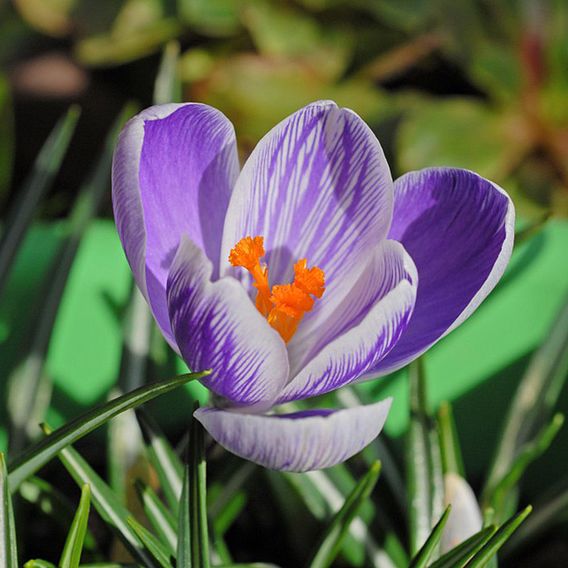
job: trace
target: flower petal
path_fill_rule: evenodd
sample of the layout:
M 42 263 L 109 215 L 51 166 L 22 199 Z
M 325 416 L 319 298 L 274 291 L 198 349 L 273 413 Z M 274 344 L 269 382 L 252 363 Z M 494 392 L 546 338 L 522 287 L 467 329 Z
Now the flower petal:
M 514 235 L 514 207 L 508 195 L 495 184 L 469 171 L 449 168 L 433 168 L 407 174 L 395 182 L 395 208 L 389 238 L 400 241 L 412 257 L 417 267 L 420 281 L 415 309 L 408 328 L 394 349 L 383 359 L 375 370 L 375 376 L 393 371 L 404 366 L 468 318 L 499 281 L 508 263 L 512 250 Z
M 343 299 L 339 302 L 333 298 L 328 302 L 323 304 L 318 318 L 303 318 L 296 334 L 288 345 L 291 373 L 292 378 L 329 343 L 360 323 L 373 307 L 404 279 L 416 284 L 417 280 L 416 266 L 400 242 L 385 240 L 367 254 L 366 264 L 361 270 L 354 273 L 354 277 L 344 284 L 349 291 L 338 295 Z
M 214 274 L 217 274 L 221 235 L 225 214 L 231 191 L 239 171 L 234 131 L 231 124 L 222 113 L 206 105 L 189 103 L 181 105 L 171 104 L 151 107 L 134 117 L 122 131 L 113 160 L 113 205 L 118 232 L 138 285 L 148 301 L 159 325 L 169 342 L 175 346 L 168 318 L 165 291 L 168 270 L 177 249 L 181 235 L 186 234 L 198 245 L 204 249 L 213 262 Z
M 362 317 L 361 321 L 323 347 L 319 353 L 292 379 L 284 389 L 278 399 L 278 403 L 319 395 L 336 389 L 358 379 L 372 369 L 396 344 L 408 325 L 415 303 L 417 282 L 415 273 L 405 273 L 392 288 L 365 313 L 365 301 L 359 307 L 362 311 L 357 317 Z M 376 277 L 390 278 L 389 274 L 378 274 L 373 270 Z
M 234 405 L 252 407 L 257 411 L 266 410 L 271 406 L 287 379 L 289 371 L 286 347 L 278 333 L 270 327 L 265 319 L 250 301 L 245 290 L 239 282 L 230 277 L 211 282 L 212 264 L 200 248 L 184 235 L 171 268 L 167 288 L 167 296 L 171 323 L 177 344 L 185 361 L 192 370 L 212 369 L 213 373 L 201 380 L 207 387 Z
M 369 249 L 386 237 L 391 221 L 393 188 L 391 174 L 379 142 L 366 124 L 351 110 L 339 108 L 333 102 L 325 101 L 312 104 L 293 114 L 274 128 L 260 141 L 243 168 L 230 201 L 223 236 L 223 262 L 236 242 L 245 236 L 263 235 L 267 253 L 265 257 L 271 283 L 284 283 L 292 278 L 294 261 L 307 257 L 310 266 L 317 265 L 325 271 L 327 291 L 322 300 L 340 290 L 340 284 L 354 269 L 358 270 Z
M 299 472 L 303 472 L 330 467 L 346 460 L 361 450 L 377 437 L 383 427 L 393 399 L 387 399 L 376 404 L 334 411 L 330 410 L 310 411 L 284 415 L 253 415 L 227 411 L 213 408 L 200 408 L 193 414 L 217 442 L 231 452 L 239 456 L 271 469 Z

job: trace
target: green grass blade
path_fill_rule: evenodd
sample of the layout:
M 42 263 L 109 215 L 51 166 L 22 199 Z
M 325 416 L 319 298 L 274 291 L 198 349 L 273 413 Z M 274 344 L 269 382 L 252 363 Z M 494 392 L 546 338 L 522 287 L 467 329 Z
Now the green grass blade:
M 81 487 L 85 484 L 90 485 L 93 505 L 103 520 L 117 535 L 135 559 L 147 568 L 157 568 L 158 564 L 140 543 L 137 535 L 128 523 L 128 518 L 133 515 L 124 506 L 110 488 L 89 465 L 76 450 L 71 447 L 66 447 L 59 451 L 58 457 L 76 483 Z M 43 425 L 44 434 L 52 435 L 48 426 Z
M 487 541 L 497 532 L 497 527 L 492 525 L 483 529 L 442 556 L 429 566 L 432 568 L 462 568 L 472 556 L 484 546 Z
M 331 522 L 323 538 L 313 559 L 310 564 L 310 568 L 324 568 L 331 566 L 341 548 L 343 541 L 348 533 L 349 527 L 363 505 L 370 495 L 379 477 L 381 467 L 379 462 L 375 462 L 367 473 L 356 486 L 346 500 L 343 506 L 335 516 Z
M 545 341 L 533 356 L 512 400 L 494 456 L 483 492 L 483 502 L 486 506 L 492 502 L 494 490 L 510 470 L 521 449 L 526 443 L 531 441 L 534 437 L 550 419 L 562 388 L 568 376 L 568 302 L 566 302 Z M 502 514 L 501 510 L 496 512 L 498 517 Z
M 442 459 L 439 443 L 439 436 L 428 412 L 426 396 L 426 381 L 423 358 L 416 361 L 409 366 L 409 375 L 410 421 L 406 448 L 407 490 L 409 517 L 410 552 L 414 556 L 426 541 L 435 523 L 442 513 L 444 493 L 443 484 Z
M 192 524 L 191 505 L 190 501 L 191 497 L 190 465 L 188 457 L 182 471 L 182 486 L 178 510 L 178 516 L 177 552 L 176 556 L 177 564 L 188 568 L 197 568 L 194 564 L 192 550 Z
M 51 397 L 51 380 L 45 372 L 44 365 L 57 315 L 73 263 L 82 238 L 92 219 L 96 214 L 104 197 L 109 193 L 109 177 L 114 147 L 120 130 L 134 109 L 130 105 L 126 105 L 107 136 L 103 152 L 87 182 L 82 186 L 69 217 L 67 237 L 54 262 L 51 279 L 46 283 L 45 291 L 41 294 L 39 316 L 30 334 L 30 343 L 27 356 L 18 366 L 8 380 L 8 408 L 10 415 L 10 455 L 19 453 L 27 438 L 35 436 L 35 425 L 43 420 Z
M 128 524 L 135 533 L 140 541 L 145 547 L 148 552 L 162 568 L 172 568 L 172 564 L 170 561 L 170 556 L 169 552 L 159 540 L 155 536 L 132 517 L 127 518 Z
M 159 478 L 161 488 L 168 504 L 174 515 L 178 516 L 179 501 L 182 489 L 183 469 L 182 463 L 175 451 L 157 425 L 142 409 L 138 409 L 136 414 L 147 448 L 148 457 Z
M 75 516 L 67 537 L 59 564 L 59 568 L 77 568 L 79 565 L 88 524 L 89 513 L 90 509 L 90 501 L 91 493 L 89 484 L 85 484 L 82 488 L 80 502 Z
M 50 187 L 66 152 L 81 112 L 78 107 L 72 106 L 63 118 L 59 120 L 41 149 L 35 161 L 30 175 L 18 193 L 18 197 L 8 214 L 0 242 L 0 291 L 2 290 L 23 237 L 35 214 L 39 203 L 42 197 Z
M 483 546 L 464 566 L 464 568 L 482 568 L 495 556 L 497 552 L 516 530 L 531 512 L 533 507 L 529 506 L 503 524 Z
M 180 44 L 176 41 L 170 41 L 166 46 L 164 50 L 159 70 L 154 85 L 154 97 L 153 95 L 154 104 L 163 104 L 182 101 L 182 88 L 177 69 L 180 50 Z
M 552 421 L 545 427 L 541 431 L 532 442 L 525 444 L 513 462 L 510 469 L 495 487 L 492 494 L 491 505 L 496 511 L 503 511 L 505 508 L 505 503 L 509 492 L 513 490 L 528 466 L 545 453 L 563 425 L 564 421 L 564 416 L 559 413 L 554 416 Z
M 112 401 L 94 408 L 60 428 L 51 435 L 30 447 L 10 464 L 9 469 L 10 482 L 12 490 L 18 487 L 21 482 L 34 473 L 66 446 L 73 443 L 125 410 L 136 407 L 156 397 L 166 393 L 192 380 L 198 379 L 209 372 L 205 371 L 204 373 L 192 373 L 141 387 Z
M 9 485 L 9 481 L 4 454 L 0 452 L 0 490 L 1 494 L 0 511 L 0 566 L 3 568 L 18 568 L 18 559 L 17 550 L 16 533 L 13 509 Z
M 168 550 L 172 555 L 176 555 L 177 543 L 177 522 L 175 518 L 158 497 L 151 487 L 148 486 L 138 479 L 135 483 L 136 490 L 143 507 L 146 517 L 152 525 L 161 541 L 165 544 Z
M 461 477 L 465 477 L 465 472 L 460 444 L 454 419 L 451 404 L 447 402 L 443 402 L 440 406 L 437 414 L 443 469 L 444 473 L 453 473 L 457 474 Z
M 429 560 L 439 543 L 443 533 L 444 528 L 449 516 L 451 510 L 451 506 L 448 506 L 428 537 L 425 543 L 411 561 L 410 568 L 426 568 Z

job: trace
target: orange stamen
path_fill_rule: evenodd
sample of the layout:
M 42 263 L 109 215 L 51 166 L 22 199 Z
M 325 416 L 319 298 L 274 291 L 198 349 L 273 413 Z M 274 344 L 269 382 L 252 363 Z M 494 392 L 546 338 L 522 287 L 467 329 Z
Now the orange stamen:
M 321 298 L 325 290 L 325 276 L 323 270 L 317 267 L 307 268 L 307 259 L 300 259 L 294 266 L 294 282 L 289 284 L 274 285 L 271 291 L 268 279 L 268 268 L 260 263 L 260 259 L 265 253 L 262 236 L 242 238 L 230 252 L 229 261 L 234 266 L 239 266 L 248 270 L 253 278 L 253 284 L 257 289 L 256 307 L 267 318 L 268 322 L 281 336 L 285 342 L 290 341 L 305 313 L 311 310 L 315 302 L 314 297 Z

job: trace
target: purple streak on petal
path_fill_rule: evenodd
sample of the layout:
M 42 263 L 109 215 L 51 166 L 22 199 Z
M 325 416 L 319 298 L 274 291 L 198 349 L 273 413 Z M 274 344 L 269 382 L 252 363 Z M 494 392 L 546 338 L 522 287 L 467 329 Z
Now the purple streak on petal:
M 416 268 L 413 261 L 400 243 L 388 240 L 384 240 L 368 252 L 366 262 L 359 271 L 353 273 L 353 277 L 340 284 L 349 290 L 338 295 L 343 299 L 339 303 L 332 298 L 329 302 L 323 304 L 318 318 L 303 319 L 296 334 L 288 345 L 291 371 L 291 377 L 295 375 L 327 345 L 354 327 L 360 324 L 373 307 L 403 280 L 407 280 L 415 286 L 417 282 Z
M 233 453 L 270 469 L 301 472 L 331 467 L 348 459 L 368 445 L 381 432 L 393 399 L 388 399 L 375 404 L 342 410 L 313 414 L 306 413 L 302 416 L 297 413 L 290 415 L 253 415 L 210 408 L 199 409 L 193 414 L 217 442 Z
M 277 332 L 273 330 L 251 302 L 241 284 L 229 276 L 211 283 L 212 266 L 202 250 L 187 237 L 183 237 L 168 278 L 167 294 L 171 323 L 177 344 L 185 361 L 192 370 L 213 369 L 212 374 L 203 379 L 204 385 L 236 406 L 248 406 L 259 412 L 270 408 L 287 379 L 289 371 L 286 347 Z
M 490 292 L 502 276 L 511 254 L 514 235 L 514 207 L 506 193 L 496 185 L 469 171 L 446 168 L 432 168 L 404 175 L 395 184 L 395 207 L 392 226 L 389 237 L 401 242 L 415 261 L 420 279 L 415 309 L 409 327 L 397 345 L 377 367 L 375 375 L 390 372 L 407 364 L 464 321 Z
M 165 296 L 165 287 L 168 270 L 182 234 L 188 234 L 212 259 L 217 275 L 221 233 L 230 193 L 238 174 L 238 165 L 233 127 L 220 112 L 205 105 L 191 103 L 182 105 L 162 105 L 149 108 L 132 119 L 122 132 L 115 154 L 113 166 L 113 201 L 118 231 L 138 285 L 148 300 L 159 325 L 169 342 L 175 347 L 168 317 Z
M 363 263 L 368 250 L 385 237 L 390 224 L 392 209 L 392 178 L 379 142 L 365 123 L 353 111 L 338 108 L 333 102 L 319 102 L 305 107 L 279 124 L 262 139 L 243 168 L 230 202 L 223 237 L 223 261 L 234 244 L 245 235 L 260 235 L 265 236 L 266 258 L 271 283 L 284 283 L 292 278 L 294 261 L 306 257 L 310 265 L 317 265 L 325 271 L 327 291 L 324 298 L 307 317 L 315 317 L 321 303 L 333 298 L 338 301 L 342 281 Z
M 372 307 L 359 324 L 326 345 L 284 388 L 278 399 L 278 403 L 319 395 L 336 389 L 357 380 L 375 366 L 396 344 L 406 329 L 412 313 L 416 296 L 416 282 L 403 279 L 397 285 Z

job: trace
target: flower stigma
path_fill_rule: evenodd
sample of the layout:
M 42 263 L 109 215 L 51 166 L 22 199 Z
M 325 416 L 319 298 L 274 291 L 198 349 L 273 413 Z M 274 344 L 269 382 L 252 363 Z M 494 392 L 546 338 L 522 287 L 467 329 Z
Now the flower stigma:
M 263 236 L 247 237 L 241 239 L 232 249 L 229 255 L 229 261 L 232 266 L 246 268 L 253 278 L 253 285 L 257 290 L 257 294 L 255 304 L 260 313 L 267 318 L 268 322 L 280 335 L 287 344 L 296 331 L 305 313 L 312 309 L 316 298 L 321 298 L 325 290 L 325 275 L 323 270 L 316 266 L 308 268 L 306 259 L 299 259 L 294 266 L 294 279 L 292 283 L 276 285 L 270 287 L 268 277 L 268 267 L 259 261 L 265 255 L 264 240 Z

